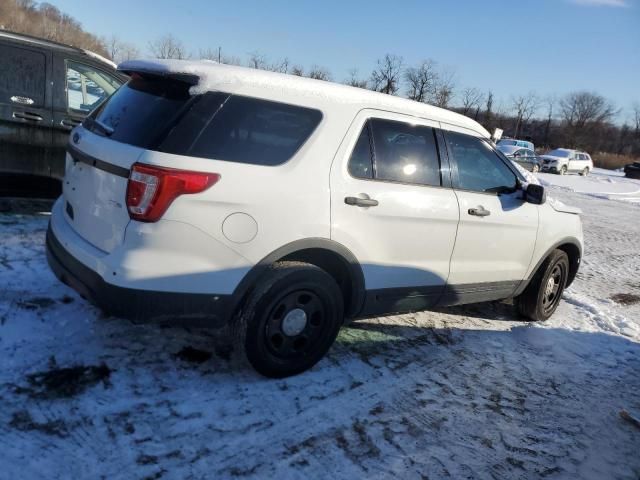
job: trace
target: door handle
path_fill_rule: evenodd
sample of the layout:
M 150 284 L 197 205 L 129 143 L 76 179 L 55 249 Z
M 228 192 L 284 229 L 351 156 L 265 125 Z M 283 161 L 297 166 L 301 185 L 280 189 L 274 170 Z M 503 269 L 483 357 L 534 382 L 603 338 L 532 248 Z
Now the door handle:
M 468 214 L 470 215 L 482 217 L 489 216 L 491 212 L 487 210 L 482 206 L 478 206 L 477 208 L 471 208 L 468 210 Z
M 30 121 L 39 122 L 43 120 L 43 117 L 37 114 L 28 112 L 13 112 L 12 117 L 18 119 L 22 119 Z
M 79 121 L 71 119 L 63 119 L 60 121 L 60 125 L 71 129 L 81 124 L 81 121 Z
M 364 198 L 349 196 L 344 198 L 345 204 L 354 206 L 363 207 L 371 207 L 376 206 L 380 203 L 377 200 L 369 198 L 367 194 L 361 194 Z

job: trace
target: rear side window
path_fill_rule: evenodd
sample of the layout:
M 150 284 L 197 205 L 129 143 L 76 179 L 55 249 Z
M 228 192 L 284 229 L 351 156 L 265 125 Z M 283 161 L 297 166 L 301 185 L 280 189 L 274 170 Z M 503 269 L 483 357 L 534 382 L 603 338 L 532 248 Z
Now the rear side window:
M 517 178 L 513 172 L 490 147 L 486 142 L 479 138 L 454 132 L 446 132 L 448 150 L 457 165 L 457 178 L 454 186 L 460 189 L 481 192 L 487 192 L 500 193 L 512 191 L 516 188 Z
M 45 71 L 46 61 L 44 53 L 6 45 L 0 45 L 0 99 L 1 103 L 9 103 L 39 107 L 44 106 L 45 100 Z
M 271 166 L 279 165 L 290 159 L 309 137 L 321 120 L 322 114 L 318 110 L 258 99 L 232 95 L 213 115 L 211 119 L 184 153 L 193 156 L 244 163 Z
M 374 147 L 375 179 L 426 185 L 440 186 L 440 168 L 435 136 L 433 128 L 413 125 L 403 122 L 379 119 L 371 119 L 370 124 Z

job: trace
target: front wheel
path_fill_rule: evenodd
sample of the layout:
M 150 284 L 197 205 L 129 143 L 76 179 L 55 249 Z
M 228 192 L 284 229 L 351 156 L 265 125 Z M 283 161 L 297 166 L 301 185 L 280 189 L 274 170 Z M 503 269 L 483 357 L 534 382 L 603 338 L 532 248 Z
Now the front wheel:
M 559 303 L 567 281 L 569 270 L 569 260 L 567 255 L 564 251 L 556 249 L 549 255 L 538 269 L 529 284 L 521 295 L 516 298 L 516 303 L 520 314 L 534 321 L 540 321 L 547 320 L 555 311 Z
M 237 343 L 243 348 L 247 359 L 256 371 L 265 376 L 273 378 L 282 378 L 300 373 L 312 367 L 325 355 L 335 340 L 343 320 L 343 301 L 341 291 L 334 279 L 326 271 L 305 262 L 276 262 L 270 267 L 248 299 L 241 315 L 235 325 Z
M 533 173 L 538 173 L 539 171 L 539 166 L 537 165 L 533 165 L 532 170 Z
M 567 172 L 567 167 L 563 165 L 560 170 L 560 175 L 565 175 Z

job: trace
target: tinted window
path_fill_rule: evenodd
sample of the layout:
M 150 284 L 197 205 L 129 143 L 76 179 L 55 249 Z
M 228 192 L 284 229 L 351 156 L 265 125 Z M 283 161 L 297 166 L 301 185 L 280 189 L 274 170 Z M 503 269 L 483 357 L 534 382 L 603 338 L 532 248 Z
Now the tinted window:
M 20 48 L 0 44 L 0 102 L 24 105 L 30 105 L 35 107 L 44 105 L 45 89 L 45 55 L 42 53 Z
M 213 116 L 185 153 L 192 156 L 270 166 L 281 164 L 290 159 L 309 137 L 321 120 L 322 114 L 317 110 L 241 96 L 231 96 Z
M 89 129 L 97 133 L 105 135 L 117 141 L 145 148 L 153 148 L 159 141 L 163 134 L 179 115 L 191 98 L 188 92 L 189 85 L 181 82 L 160 80 L 156 79 L 152 80 L 134 75 L 130 81 L 118 90 L 89 117 L 85 120 L 84 125 Z M 94 117 L 99 123 L 93 122 Z
M 66 65 L 66 74 L 67 104 L 69 109 L 85 112 L 89 112 L 121 86 L 121 82 L 113 77 L 84 64 L 68 61 Z
M 402 122 L 378 119 L 371 119 L 370 124 L 374 149 L 375 179 L 386 180 L 427 185 L 440 185 L 440 169 L 435 137 L 433 129 L 429 127 L 412 125 Z
M 370 179 L 373 178 L 372 158 L 371 154 L 369 124 L 365 124 L 352 153 L 349 161 L 348 168 L 349 172 L 353 177 Z
M 482 192 L 499 192 L 513 190 L 516 186 L 516 176 L 497 155 L 486 142 L 478 138 L 454 132 L 447 132 L 446 135 L 449 152 L 457 165 L 457 176 L 456 187 L 461 189 Z

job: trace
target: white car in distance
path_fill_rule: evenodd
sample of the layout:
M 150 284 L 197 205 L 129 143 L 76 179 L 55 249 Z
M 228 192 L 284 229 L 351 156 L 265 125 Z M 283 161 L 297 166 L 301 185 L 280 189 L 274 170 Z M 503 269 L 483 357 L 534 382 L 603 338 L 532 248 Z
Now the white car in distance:
M 47 236 L 48 263 L 59 278 L 110 314 L 126 317 L 178 321 L 200 320 L 212 325 L 231 324 L 251 366 L 268 377 L 284 377 L 309 369 L 327 353 L 345 320 L 491 300 L 514 299 L 523 317 L 543 321 L 554 313 L 564 289 L 574 280 L 582 255 L 582 230 L 578 210 L 546 201 L 544 187 L 527 183 L 524 175 L 492 146 L 488 132 L 477 122 L 453 112 L 393 96 L 312 79 L 207 62 L 157 60 L 126 62 L 119 67 L 132 78 L 73 131 L 69 142 L 63 195 L 55 202 Z
M 542 159 L 542 166 L 541 171 L 555 173 L 562 175 L 569 173 L 578 173 L 583 176 L 588 175 L 594 168 L 593 162 L 589 154 L 575 150 L 570 149 L 558 148 L 539 157 Z

